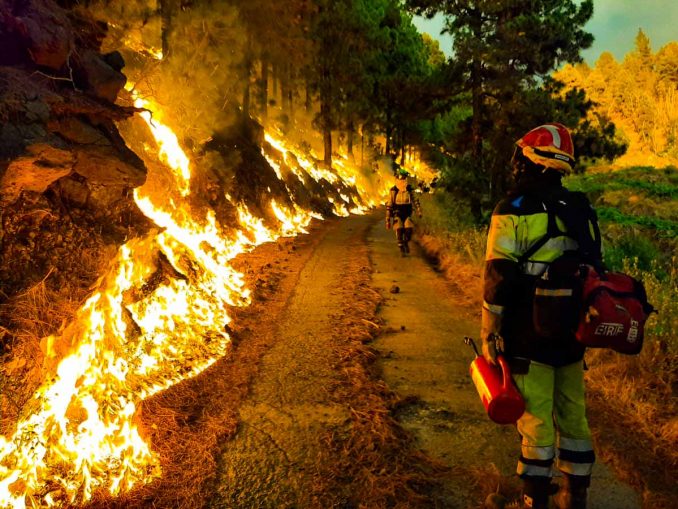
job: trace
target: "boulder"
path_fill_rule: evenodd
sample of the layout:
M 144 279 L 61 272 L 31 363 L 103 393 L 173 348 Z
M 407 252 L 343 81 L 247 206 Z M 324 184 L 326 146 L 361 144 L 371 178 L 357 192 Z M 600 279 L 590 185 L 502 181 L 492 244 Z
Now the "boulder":
M 113 69 L 120 72 L 124 68 L 125 64 L 124 59 L 122 55 L 119 51 L 113 51 L 102 56 L 103 60 Z
M 98 216 L 106 216 L 110 210 L 116 207 L 118 202 L 130 200 L 132 190 L 145 182 L 146 174 L 143 168 L 136 167 L 120 159 L 112 147 L 99 147 L 95 149 L 81 148 L 76 151 L 76 161 L 73 167 L 73 173 L 55 183 L 60 195 L 64 199 L 80 207 L 90 209 Z
M 118 94 L 127 81 L 126 76 L 107 63 L 98 53 L 92 50 L 85 50 L 82 55 L 75 60 L 74 65 L 74 78 L 76 85 L 92 95 L 111 103 L 115 102 Z M 120 65 L 120 61 L 112 57 L 111 58 L 115 65 Z
M 132 189 L 144 183 L 146 170 L 142 161 L 127 147 L 117 131 L 113 120 L 127 116 L 126 110 L 113 105 L 107 106 L 72 90 L 65 90 L 60 94 L 51 91 L 44 77 L 38 79 L 30 72 L 7 69 L 0 70 L 0 118 L 12 119 L 0 124 L 0 204 L 5 206 L 16 201 L 23 192 L 44 193 L 51 190 L 65 202 L 88 209 L 97 217 L 105 217 L 122 208 L 135 207 L 131 194 Z
M 49 0 L 29 0 L 19 3 L 0 0 L 0 17 L 4 26 L 3 31 L 4 37 L 0 33 L 0 40 L 4 38 L 15 40 L 10 46 L 11 53 L 4 58 L 14 63 L 18 63 L 29 58 L 34 64 L 54 70 L 58 70 L 64 67 L 73 48 L 73 39 L 71 25 L 65 11 Z M 17 39 L 22 42 L 17 44 Z
M 42 193 L 53 183 L 72 172 L 75 159 L 71 151 L 63 150 L 43 143 L 39 143 L 28 147 L 25 154 L 9 162 L 6 170 L 0 181 L 0 204 L 5 205 L 13 202 L 18 198 L 22 191 L 31 191 Z

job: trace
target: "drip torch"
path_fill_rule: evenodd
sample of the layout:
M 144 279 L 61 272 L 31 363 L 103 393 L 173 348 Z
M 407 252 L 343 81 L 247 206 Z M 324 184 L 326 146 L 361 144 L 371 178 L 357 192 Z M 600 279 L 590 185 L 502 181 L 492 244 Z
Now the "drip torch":
M 471 362 L 469 371 L 473 382 L 490 419 L 499 424 L 513 424 L 521 417 L 525 409 L 525 404 L 524 400 L 513 383 L 508 365 L 503 355 L 497 355 L 498 366 L 490 364 L 478 351 L 473 339 L 465 336 L 464 343 L 471 346 L 475 353 L 475 359 Z

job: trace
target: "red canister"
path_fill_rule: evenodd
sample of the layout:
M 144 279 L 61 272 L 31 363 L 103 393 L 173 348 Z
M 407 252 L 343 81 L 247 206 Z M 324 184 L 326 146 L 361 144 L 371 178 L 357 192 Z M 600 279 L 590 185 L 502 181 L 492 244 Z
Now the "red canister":
M 470 367 L 470 373 L 481 400 L 491 420 L 499 424 L 513 424 L 521 417 L 525 409 L 525 404 L 524 400 L 513 383 L 508 365 L 503 356 L 499 355 L 497 358 L 499 366 L 490 365 L 483 356 L 476 356 Z

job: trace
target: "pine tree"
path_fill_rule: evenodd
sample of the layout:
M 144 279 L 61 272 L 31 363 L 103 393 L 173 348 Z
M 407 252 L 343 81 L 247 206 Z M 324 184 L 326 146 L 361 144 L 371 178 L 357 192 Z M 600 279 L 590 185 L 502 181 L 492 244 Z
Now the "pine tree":
M 470 154 L 473 163 L 488 181 L 493 201 L 502 190 L 505 166 L 495 152 L 509 153 L 514 140 L 532 126 L 525 125 L 523 119 L 532 115 L 520 115 L 520 105 L 525 95 L 535 88 L 554 69 L 562 63 L 582 61 L 578 51 L 591 45 L 593 37 L 582 28 L 590 18 L 594 8 L 591 0 L 586 0 L 580 3 L 572 0 L 561 1 L 541 0 L 510 2 L 495 0 L 472 2 L 457 0 L 408 0 L 407 4 L 417 12 L 430 16 L 440 12 L 447 16 L 446 28 L 454 38 L 454 57 L 463 71 L 464 82 L 471 95 L 472 114 L 467 129 L 466 153 Z

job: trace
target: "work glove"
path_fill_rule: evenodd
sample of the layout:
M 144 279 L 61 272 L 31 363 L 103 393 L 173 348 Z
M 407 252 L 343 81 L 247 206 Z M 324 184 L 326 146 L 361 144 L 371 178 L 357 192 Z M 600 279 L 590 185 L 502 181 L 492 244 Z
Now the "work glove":
M 487 362 L 493 365 L 497 365 L 497 355 L 503 351 L 503 340 L 500 334 L 502 319 L 502 315 L 494 313 L 483 306 L 482 310 L 481 329 L 480 335 L 482 342 L 482 353 Z
M 392 223 L 390 218 L 387 218 L 385 223 L 386 229 L 390 230 L 392 226 Z

